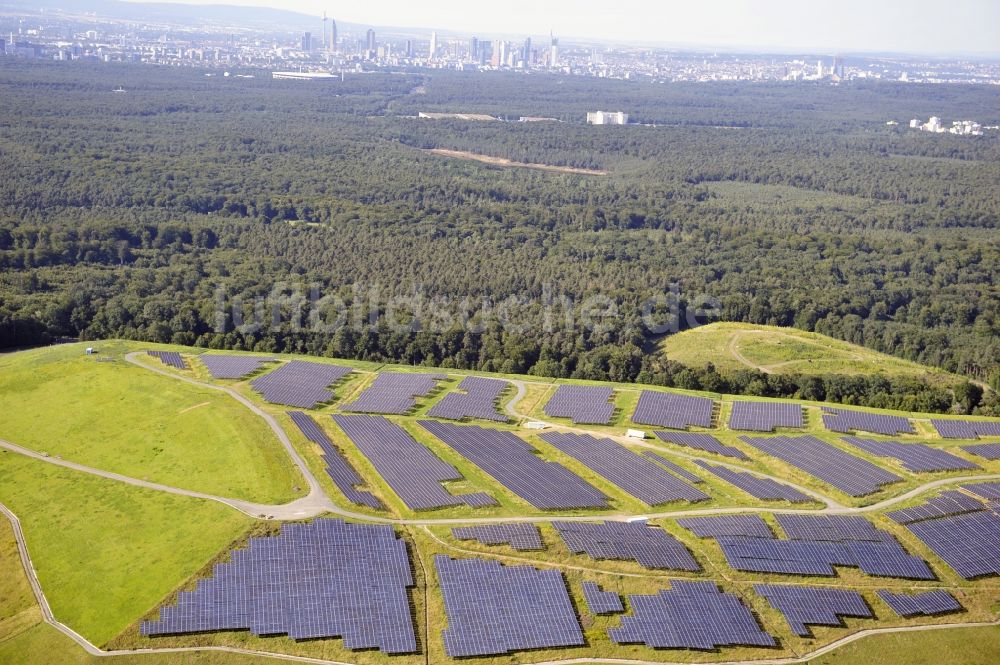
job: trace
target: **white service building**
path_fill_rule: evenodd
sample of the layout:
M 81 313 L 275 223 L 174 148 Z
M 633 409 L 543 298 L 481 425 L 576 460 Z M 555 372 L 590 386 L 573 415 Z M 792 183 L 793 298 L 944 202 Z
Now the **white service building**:
M 628 124 L 629 118 L 628 114 L 620 111 L 616 112 L 611 112 L 598 111 L 594 112 L 588 112 L 587 117 L 587 123 L 594 125 L 624 125 Z

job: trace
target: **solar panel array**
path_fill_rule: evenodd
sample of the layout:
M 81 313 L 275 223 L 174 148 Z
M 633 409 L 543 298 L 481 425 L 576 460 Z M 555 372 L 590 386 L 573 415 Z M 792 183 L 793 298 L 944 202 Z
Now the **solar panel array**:
M 826 576 L 835 576 L 834 566 L 855 567 L 870 575 L 914 579 L 934 579 L 933 574 L 923 560 L 908 554 L 890 534 L 877 530 L 872 524 L 857 516 L 779 515 L 778 520 L 789 539 L 778 540 L 769 529 L 765 532 L 762 524 L 737 522 L 730 524 L 719 522 L 717 527 L 711 522 L 693 523 L 700 532 L 715 538 L 732 569 L 749 572 Z M 752 530 L 752 534 L 741 534 L 737 532 Z
M 718 454 L 727 457 L 744 460 L 749 460 L 748 456 L 740 450 L 734 447 L 722 444 L 717 438 L 709 434 L 655 431 L 654 434 L 663 441 L 690 448 Z
M 1000 422 L 991 422 L 943 419 L 932 419 L 931 422 L 941 437 L 948 439 L 976 439 L 982 437 L 1000 437 Z
M 712 537 L 741 536 L 770 539 L 775 538 L 775 534 L 767 523 L 757 515 L 732 515 L 728 516 L 715 516 L 680 518 L 677 523 L 700 537 Z
M 949 592 L 942 590 L 934 590 L 912 595 L 895 593 L 885 590 L 876 592 L 880 598 L 889 605 L 892 610 L 901 617 L 930 616 L 945 614 L 963 611 L 963 607 Z
M 597 438 L 588 435 L 552 432 L 539 435 L 543 440 L 582 463 L 629 494 L 650 506 L 681 500 L 692 502 L 707 500 L 709 496 L 625 447 L 607 438 Z
M 146 353 L 152 357 L 158 358 L 163 364 L 178 369 L 183 370 L 187 368 L 184 360 L 178 352 L 152 351 L 151 350 Z
M 609 499 L 601 492 L 561 465 L 539 459 L 534 448 L 510 432 L 472 426 L 463 426 L 433 421 L 419 421 L 422 427 L 476 465 L 515 494 L 537 508 L 546 510 L 582 508 L 607 508 Z
M 610 423 L 615 408 L 612 402 L 613 392 L 611 388 L 595 386 L 577 386 L 563 385 L 558 387 L 555 393 L 544 407 L 545 414 L 551 417 L 570 418 L 576 424 L 587 424 L 606 425 Z
M 370 492 L 356 489 L 366 483 L 350 464 L 325 433 L 308 415 L 302 412 L 288 411 L 288 415 L 307 439 L 316 444 L 321 448 L 326 466 L 325 470 L 339 490 L 353 503 L 370 507 L 374 509 L 384 509 L 383 503 Z
M 642 391 L 631 420 L 638 424 L 659 426 L 674 429 L 685 429 L 690 426 L 710 428 L 712 424 L 713 401 L 707 398 L 653 391 Z
M 889 436 L 914 433 L 912 424 L 904 417 L 833 408 L 824 406 L 822 418 L 825 426 L 828 430 L 841 433 L 848 433 L 852 431 L 867 432 Z
M 379 374 L 371 385 L 350 403 L 341 407 L 343 411 L 359 413 L 387 414 L 402 415 L 416 407 L 416 398 L 425 396 L 437 387 L 437 381 L 446 379 L 446 375 L 438 374 L 406 373 L 383 372 Z
M 803 540 L 836 542 L 851 541 L 897 543 L 890 533 L 877 529 L 874 524 L 863 517 L 855 515 L 819 515 L 777 514 L 777 521 L 787 537 L 792 540 Z
M 521 551 L 536 551 L 545 549 L 538 527 L 532 524 L 518 523 L 511 524 L 495 524 L 465 527 L 457 527 L 452 529 L 452 536 L 459 540 L 475 540 L 486 545 L 497 545 L 508 544 L 514 549 Z
M 980 504 L 980 510 L 943 516 L 934 516 L 935 509 L 928 509 L 926 516 L 919 520 L 906 522 L 905 526 L 961 576 L 966 579 L 973 579 L 984 576 L 1000 575 L 1000 518 L 995 509 L 988 508 L 986 504 Z M 904 519 L 909 520 L 915 516 L 914 508 L 904 512 Z
M 673 462 L 657 452 L 651 451 L 645 451 L 644 455 L 650 459 L 654 460 L 672 473 L 692 483 L 697 484 L 704 483 L 704 479 Z
M 982 498 L 989 500 L 1000 500 L 1000 482 L 991 482 L 989 483 L 982 483 L 970 485 L 963 485 L 962 489 Z
M 929 499 L 920 505 L 887 513 L 887 517 L 900 524 L 905 524 L 937 518 L 984 510 L 983 504 L 975 499 L 957 491 L 946 491 L 937 496 Z
M 340 520 L 318 519 L 311 523 L 284 524 L 280 536 L 251 539 L 246 548 L 232 551 L 231 561 L 215 565 L 213 577 L 199 581 L 195 590 L 180 592 L 176 605 L 161 607 L 159 620 L 142 622 L 141 634 L 149 636 L 246 629 L 258 636 L 286 634 L 295 640 L 342 637 L 345 648 L 355 650 L 377 648 L 387 654 L 413 653 L 417 647 L 407 588 L 414 585 L 406 543 L 398 538 L 391 526 L 352 524 Z
M 575 522 L 552 522 L 570 551 L 576 554 L 585 553 L 595 560 L 619 560 L 634 561 L 647 568 L 681 570 L 699 572 L 701 568 L 684 545 L 664 530 L 641 522 L 615 522 L 597 523 Z
M 726 646 L 757 646 L 768 647 L 776 645 L 775 639 L 763 630 L 750 610 L 736 596 L 721 592 L 713 582 L 689 582 L 674 580 L 669 590 L 661 590 L 657 595 L 629 595 L 629 602 L 632 608 L 632 615 L 623 617 L 621 627 L 609 629 L 608 633 L 612 640 L 620 644 L 640 643 L 655 648 L 679 648 L 711 650 Z
M 540 570 L 527 566 L 504 566 L 494 561 L 479 559 L 453 559 L 444 555 L 435 555 L 435 566 L 444 600 L 448 626 L 443 632 L 446 654 L 453 658 L 505 654 L 522 650 L 580 646 L 586 643 L 561 571 L 552 569 Z
M 967 452 L 987 460 L 993 461 L 1000 460 L 1000 443 L 994 443 L 992 444 L 979 444 L 964 446 L 960 447 Z
M 446 395 L 433 407 L 429 410 L 427 415 L 431 417 L 455 420 L 462 420 L 466 418 L 473 418 L 505 423 L 509 421 L 509 417 L 499 412 L 497 406 L 497 402 L 508 384 L 501 380 L 470 376 L 465 378 L 458 387 L 462 392 L 452 392 Z
M 613 592 L 602 591 L 597 583 L 585 581 L 582 586 L 584 595 L 587 605 L 591 612 L 596 615 L 609 614 L 615 614 L 624 612 L 624 607 L 620 595 Z
M 745 431 L 770 432 L 777 427 L 802 428 L 804 424 L 802 407 L 797 404 L 770 402 L 744 401 L 735 401 L 729 420 L 729 429 Z
M 267 363 L 274 362 L 275 358 L 270 358 L 250 356 L 238 356 L 201 354 L 199 358 L 214 379 L 240 379 L 257 371 Z
M 364 455 L 370 460 L 378 472 L 411 510 L 424 510 L 459 505 L 481 506 L 484 496 L 475 494 L 456 496 L 449 493 L 441 486 L 442 482 L 459 480 L 463 477 L 455 468 L 441 460 L 403 429 L 384 417 L 359 415 L 333 415 L 335 421 Z M 489 505 L 495 505 L 493 498 L 489 497 Z
M 884 485 L 898 482 L 903 479 L 867 461 L 849 454 L 832 445 L 813 436 L 787 437 L 780 436 L 768 438 L 741 436 L 741 440 L 761 451 L 776 457 L 824 481 L 851 496 L 863 496 L 880 491 Z
M 899 460 L 906 469 L 913 472 L 929 472 L 974 469 L 980 469 L 978 465 L 940 449 L 918 443 L 906 443 L 890 441 L 880 441 L 855 437 L 841 437 L 845 442 L 859 449 L 876 456 Z
M 330 401 L 333 397 L 333 393 L 325 389 L 352 372 L 350 368 L 327 364 L 296 360 L 292 360 L 271 372 L 253 380 L 251 385 L 267 402 L 300 408 L 312 408 L 321 403 Z
M 840 617 L 847 616 L 865 618 L 874 618 L 874 614 L 862 596 L 854 591 L 843 589 L 771 585 L 754 585 L 755 591 L 767 600 L 771 606 L 783 614 L 793 632 L 802 637 L 812 637 L 812 632 L 806 625 L 818 625 L 844 627 Z
M 794 503 L 806 503 L 814 501 L 813 498 L 791 487 L 768 478 L 759 477 L 748 472 L 739 472 L 720 466 L 714 466 L 697 459 L 696 464 L 704 469 L 756 498 L 763 500 L 784 500 Z

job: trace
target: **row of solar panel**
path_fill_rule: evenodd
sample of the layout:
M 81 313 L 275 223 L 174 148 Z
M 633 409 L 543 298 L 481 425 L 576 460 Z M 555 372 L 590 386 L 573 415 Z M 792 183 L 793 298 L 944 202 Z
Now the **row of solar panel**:
M 228 630 L 247 630 L 259 636 L 286 634 L 296 640 L 341 637 L 347 650 L 376 649 L 388 654 L 415 653 L 419 649 L 407 590 L 415 585 L 407 548 L 391 526 L 350 524 L 339 520 L 319 519 L 310 523 L 285 525 L 280 535 L 252 539 L 246 548 L 232 551 L 229 561 L 215 565 L 212 577 L 200 580 L 194 590 L 181 592 L 174 603 L 160 608 L 157 619 L 142 622 L 141 633 L 149 637 Z M 454 658 L 507 654 L 516 651 L 581 646 L 586 642 L 562 571 L 524 566 L 508 566 L 491 560 L 434 556 L 434 569 L 444 602 L 447 626 L 441 633 L 447 654 Z M 716 649 L 725 646 L 774 646 L 776 642 L 741 599 L 720 589 L 714 582 L 676 580 L 655 595 L 628 595 L 629 614 L 607 633 L 618 644 L 644 644 L 656 648 Z M 841 625 L 842 616 L 871 617 L 875 616 L 862 595 L 852 590 L 757 584 L 754 591 L 782 613 L 795 633 L 809 636 L 808 625 Z M 900 616 L 933 615 L 961 610 L 961 605 L 944 590 L 912 595 L 879 591 L 879 596 Z M 624 613 L 621 595 L 585 581 L 582 588 L 586 604 L 595 615 Z
M 253 381 L 253 386 L 268 402 L 301 408 L 312 408 L 331 399 L 333 395 L 327 389 L 352 371 L 348 367 L 294 360 Z M 430 394 L 444 374 L 379 373 L 373 384 L 343 409 L 355 413 L 405 414 L 415 406 L 415 398 Z M 636 424 L 682 429 L 692 426 L 708 428 L 712 426 L 714 402 L 708 398 L 643 390 L 632 418 Z M 507 422 L 509 418 L 498 411 L 496 401 L 507 385 L 502 380 L 468 376 L 459 387 L 460 392 L 447 395 L 427 414 L 433 417 L 457 420 L 473 418 Z M 578 424 L 609 424 L 614 411 L 613 392 L 609 387 L 561 385 L 543 409 L 550 417 L 569 418 Z M 769 432 L 777 428 L 802 428 L 804 424 L 802 407 L 796 404 L 739 400 L 733 403 L 728 427 L 735 430 Z M 889 435 L 915 433 L 907 418 L 823 406 L 823 421 L 828 430 L 845 433 L 858 431 Z M 215 379 L 239 379 L 255 373 L 276 359 L 267 357 L 202 354 L 199 358 Z M 973 439 L 985 436 L 1000 436 L 1000 422 L 947 419 L 932 419 L 933 424 L 943 438 Z M 186 369 L 184 359 L 176 352 L 149 351 L 148 354 L 177 369 Z

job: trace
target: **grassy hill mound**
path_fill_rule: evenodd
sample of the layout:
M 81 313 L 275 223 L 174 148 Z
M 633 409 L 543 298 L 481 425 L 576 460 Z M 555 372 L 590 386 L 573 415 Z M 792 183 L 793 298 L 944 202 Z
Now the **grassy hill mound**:
M 690 367 L 703 368 L 710 362 L 721 372 L 753 369 L 769 374 L 827 375 L 832 374 L 920 378 L 932 383 L 954 383 L 962 377 L 822 335 L 790 328 L 739 323 L 719 322 L 666 337 L 658 343 L 658 349 L 670 359 Z

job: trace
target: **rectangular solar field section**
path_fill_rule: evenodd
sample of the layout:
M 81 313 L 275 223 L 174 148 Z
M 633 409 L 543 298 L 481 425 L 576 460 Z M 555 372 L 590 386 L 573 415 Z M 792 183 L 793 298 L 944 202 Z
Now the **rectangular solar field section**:
M 499 412 L 497 406 L 500 396 L 509 384 L 501 380 L 470 376 L 465 378 L 458 387 L 461 392 L 452 392 L 444 396 L 428 413 L 430 417 L 454 420 L 463 420 L 469 418 L 479 419 L 505 423 L 509 421 L 509 417 Z
M 350 368 L 320 363 L 292 360 L 271 372 L 253 380 L 251 385 L 267 402 L 306 409 L 314 407 L 318 404 L 330 401 L 333 397 L 333 393 L 325 389 L 352 372 Z
M 976 439 L 982 437 L 1000 437 L 1000 422 L 969 421 L 945 419 L 931 419 L 932 424 L 942 437 L 948 439 Z
M 638 424 L 659 426 L 674 429 L 685 429 L 690 426 L 709 428 L 712 426 L 713 400 L 707 398 L 643 390 L 631 420 Z
M 551 417 L 570 418 L 576 424 L 591 424 L 606 425 L 610 423 L 614 410 L 612 389 L 598 386 L 575 386 L 563 385 L 558 387 L 555 393 L 544 407 L 545 414 Z
M 886 485 L 902 481 L 902 478 L 867 461 L 849 454 L 824 441 L 812 436 L 790 437 L 758 437 L 740 436 L 741 440 L 763 452 L 778 458 L 854 497 L 865 496 L 879 491 Z
M 510 432 L 472 426 L 464 426 L 432 421 L 420 421 L 420 425 L 451 448 L 468 459 L 512 492 L 538 509 L 549 510 L 580 508 L 607 508 L 609 499 L 601 492 L 559 464 L 538 459 L 534 448 Z
M 644 455 L 650 459 L 653 460 L 674 474 L 692 483 L 697 484 L 703 483 L 704 479 L 698 476 L 666 458 L 662 455 L 653 451 L 645 451 Z
M 843 627 L 842 617 L 874 618 L 874 614 L 862 596 L 857 592 L 844 589 L 770 585 L 754 585 L 755 591 L 784 615 L 793 632 L 802 637 L 813 637 L 808 625 L 817 625 Z
M 975 579 L 980 577 L 1000 575 L 1000 515 L 981 503 L 981 510 L 938 517 L 934 516 L 923 518 L 918 513 L 922 507 L 927 514 L 935 512 L 934 504 L 929 503 L 889 515 L 895 519 L 902 515 L 902 519 L 909 520 L 918 517 L 917 521 L 904 522 L 906 527 L 961 576 L 966 579 Z
M 764 632 L 751 611 L 735 596 L 722 592 L 712 582 L 684 582 L 676 579 L 669 590 L 662 590 L 656 595 L 629 595 L 632 615 L 623 617 L 620 627 L 608 629 L 608 635 L 618 644 L 644 644 L 653 648 L 675 648 L 711 650 L 727 646 L 773 646 L 777 643 L 768 633 Z
M 235 356 L 202 354 L 198 357 L 214 379 L 239 379 L 254 373 L 266 364 L 276 360 L 272 358 L 247 356 Z
M 650 506 L 676 501 L 696 502 L 709 499 L 708 495 L 626 448 L 609 439 L 569 433 L 547 433 L 539 435 L 543 440 L 582 463 L 629 494 Z
M 962 489 L 978 496 L 985 500 L 1000 500 L 1000 482 L 992 482 L 990 483 L 982 483 L 970 485 L 963 485 Z
M 895 593 L 885 590 L 876 592 L 880 598 L 889 605 L 894 612 L 900 616 L 906 618 L 918 616 L 932 616 L 963 611 L 963 607 L 949 592 L 942 590 L 934 590 L 912 595 Z
M 442 461 L 395 423 L 378 416 L 362 416 L 333 415 L 334 420 L 357 447 L 372 463 L 378 472 L 411 510 L 424 510 L 457 505 L 481 506 L 482 493 L 456 496 L 447 492 L 442 486 L 443 482 L 461 480 L 462 476 L 454 467 Z M 490 505 L 495 503 L 490 496 Z
M 414 583 L 405 541 L 398 539 L 391 526 L 351 524 L 339 520 L 319 519 L 309 523 L 285 524 L 278 536 L 251 539 L 246 548 L 233 550 L 230 561 L 215 565 L 212 577 L 199 581 L 193 591 L 181 591 L 175 605 L 161 607 L 158 620 L 141 623 L 141 634 L 151 636 L 241 630 L 259 636 L 286 635 L 297 640 L 342 637 L 345 649 L 377 649 L 388 654 L 414 653 L 417 647 L 407 588 Z
M 828 407 L 824 406 L 822 418 L 824 425 L 828 430 L 845 434 L 854 431 L 866 432 L 891 436 L 902 434 L 914 434 L 913 426 L 907 419 L 899 416 L 886 415 Z
M 540 570 L 527 566 L 504 566 L 494 561 L 479 559 L 453 559 L 444 555 L 436 555 L 434 562 L 443 596 L 448 627 L 443 631 L 446 654 L 453 658 L 507 654 L 517 651 L 578 646 L 584 645 L 584 637 L 561 572 L 553 569 Z
M 146 351 L 149 356 L 157 358 L 165 365 L 182 370 L 186 369 L 186 363 L 178 352 L 152 351 Z
M 932 519 L 980 511 L 984 509 L 983 504 L 975 499 L 957 491 L 944 491 L 939 496 L 928 499 L 922 504 L 908 508 L 890 512 L 886 514 L 888 518 L 900 524 L 905 524 Z
M 382 502 L 369 492 L 356 489 L 365 484 L 363 480 L 325 433 L 310 416 L 302 412 L 295 412 L 291 411 L 286 413 L 293 421 L 306 438 L 320 447 L 323 453 L 327 473 L 341 492 L 353 503 L 370 507 L 374 509 L 384 509 Z
M 457 527 L 452 529 L 452 536 L 458 540 L 475 540 L 486 545 L 499 545 L 506 544 L 519 551 L 538 551 L 545 550 L 538 527 L 532 524 L 492 524 L 468 527 Z
M 347 412 L 381 414 L 400 415 L 407 413 L 416 406 L 416 398 L 425 396 L 437 387 L 437 381 L 446 379 L 446 375 L 436 374 L 402 373 L 383 372 L 379 374 L 373 383 L 352 402 L 343 406 L 342 410 Z
M 978 465 L 947 452 L 924 444 L 873 440 L 847 436 L 841 439 L 859 449 L 879 457 L 896 459 L 908 470 L 914 472 L 931 472 L 957 470 L 980 469 Z
M 739 472 L 720 466 L 712 465 L 697 459 L 695 463 L 702 468 L 756 498 L 763 500 L 784 500 L 793 503 L 806 503 L 814 501 L 813 498 L 793 488 L 768 478 L 759 477 L 748 472 Z
M 741 536 L 770 539 L 775 538 L 775 534 L 765 521 L 756 515 L 732 515 L 730 516 L 717 516 L 682 518 L 678 519 L 677 523 L 700 537 L 712 537 Z
M 870 575 L 908 579 L 934 579 L 934 575 L 924 561 L 907 553 L 889 533 L 876 529 L 869 521 L 857 516 L 779 515 L 778 520 L 789 539 L 783 540 L 765 534 L 764 524 L 713 522 L 708 517 L 695 522 L 679 521 L 682 525 L 715 538 L 732 569 L 750 572 L 823 576 L 835 576 L 835 566 L 855 567 Z
M 729 421 L 729 429 L 745 431 L 770 432 L 778 427 L 795 428 L 803 428 L 803 408 L 797 404 L 769 402 L 735 401 L 733 405 Z
M 1000 460 L 1000 443 L 994 444 L 979 444 L 964 446 L 960 447 L 967 452 L 987 460 L 993 461 Z
M 786 537 L 792 540 L 800 540 L 838 542 L 849 541 L 897 543 L 890 533 L 878 529 L 869 521 L 863 517 L 854 515 L 813 515 L 779 514 L 775 516 Z
M 717 438 L 709 434 L 697 433 L 669 432 L 657 431 L 653 433 L 661 440 L 694 449 L 709 452 L 736 459 L 749 460 L 748 456 L 740 450 L 734 447 L 722 444 Z
M 616 522 L 596 523 L 574 522 L 552 522 L 568 549 L 576 554 L 585 553 L 595 560 L 617 560 L 634 561 L 649 569 L 667 569 L 697 572 L 702 569 L 683 544 L 661 528 L 649 526 L 641 522 Z
M 618 593 L 602 591 L 597 583 L 584 581 L 583 586 L 584 596 L 588 607 L 592 613 L 596 615 L 609 614 L 615 614 L 624 612 L 624 607 L 621 598 Z

